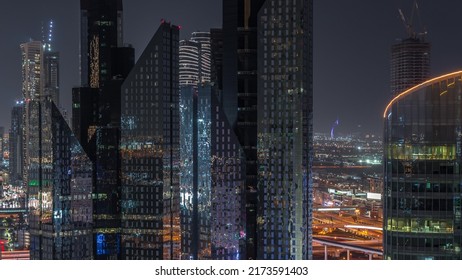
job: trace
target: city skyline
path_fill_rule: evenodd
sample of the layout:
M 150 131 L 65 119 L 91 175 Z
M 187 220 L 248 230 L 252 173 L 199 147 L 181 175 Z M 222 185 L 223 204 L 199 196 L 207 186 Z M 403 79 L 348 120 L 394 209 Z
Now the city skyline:
M 413 0 L 403 1 L 396 0 L 376 3 L 355 0 L 354 4 L 330 1 L 314 1 L 314 99 L 314 131 L 319 132 L 328 132 L 333 121 L 340 119 L 337 132 L 358 131 L 357 126 L 361 124 L 363 130 L 381 135 L 382 124 L 380 114 L 375 113 L 383 110 L 389 100 L 390 58 L 390 46 L 407 35 L 398 11 L 399 7 L 409 16 Z M 79 63 L 79 26 L 78 1 L 63 2 L 54 0 L 48 0 L 32 12 L 20 10 L 30 2 L 31 6 L 33 1 L 27 1 L 8 4 L 8 13 L 3 14 L 0 18 L 1 27 L 0 36 L 6 39 L 0 48 L 0 57 L 3 62 L 0 68 L 0 80 L 3 101 L 0 105 L 0 126 L 10 127 L 10 109 L 20 97 L 20 43 L 26 42 L 31 38 L 37 40 L 41 38 L 41 25 L 51 19 L 55 21 L 54 44 L 61 54 L 61 96 L 62 106 L 70 112 L 71 102 L 71 88 L 80 84 L 78 67 Z M 134 44 L 137 59 L 162 19 L 181 25 L 180 38 L 187 39 L 193 31 L 207 31 L 220 26 L 222 14 L 221 1 L 206 0 L 202 6 L 179 0 L 161 4 L 138 0 L 125 3 L 124 20 L 125 31 L 124 42 Z M 456 17 L 457 11 L 462 9 L 462 3 L 455 3 L 445 0 L 453 8 L 448 10 L 441 2 L 419 1 L 421 20 L 428 32 L 428 41 L 433 42 L 432 51 L 432 70 L 430 77 L 459 69 L 458 49 L 462 48 L 462 40 L 455 36 L 445 37 L 451 30 L 462 23 L 462 19 Z M 18 13 L 27 19 L 17 23 L 13 20 Z M 336 84 L 330 81 L 335 76 Z M 359 82 L 364 84 L 360 87 L 356 86 Z M 448 40 L 452 44 L 442 44 Z M 178 4 L 183 8 L 177 11 Z
M 190 259 L 290 260 L 333 259 L 460 259 L 460 251 L 460 119 L 461 69 L 458 54 L 462 40 L 447 26 L 456 26 L 456 17 L 445 10 L 444 19 L 437 22 L 442 5 L 415 0 L 395 0 L 385 3 L 327 3 L 310 0 L 219 0 L 217 6 L 192 5 L 187 16 L 181 13 L 191 3 L 151 3 L 145 0 L 129 3 L 124 0 L 79 0 L 79 7 L 66 7 L 49 0 L 44 11 L 23 9 L 24 22 L 31 23 L 39 16 L 55 15 L 40 21 L 41 35 L 14 43 L 21 55 L 21 61 L 3 59 L 9 73 L 0 75 L 3 90 L 16 94 L 13 63 L 20 65 L 20 94 L 0 104 L 0 130 L 11 131 L 9 146 L 0 167 L 1 209 L 16 214 L 0 221 L 0 241 L 9 249 L 30 249 L 30 259 Z M 79 11 L 74 23 L 67 10 Z M 74 72 L 80 77 L 70 86 Z M 12 26 L 12 35 L 22 32 Z M 9 117 L 2 118 L 3 105 Z

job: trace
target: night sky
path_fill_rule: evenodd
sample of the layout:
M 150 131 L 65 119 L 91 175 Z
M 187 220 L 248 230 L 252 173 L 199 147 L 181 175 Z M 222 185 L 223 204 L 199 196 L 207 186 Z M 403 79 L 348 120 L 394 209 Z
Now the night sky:
M 339 117 L 338 132 L 369 132 L 381 134 L 382 126 L 381 114 L 389 99 L 389 68 L 390 46 L 398 39 L 407 36 L 397 8 L 401 8 L 409 16 L 413 0 L 384 0 L 380 1 L 360 0 L 315 0 L 314 9 L 314 121 L 316 132 L 328 132 L 333 122 Z M 0 126 L 9 127 L 11 109 L 15 99 L 21 98 L 21 57 L 19 44 L 30 39 L 41 40 L 41 24 L 51 19 L 55 21 L 54 50 L 61 52 L 61 105 L 70 111 L 71 104 L 71 88 L 79 85 L 79 0 L 21 0 L 4 3 L 0 12 L 0 112 Z M 221 0 L 173 0 L 165 1 L 143 0 L 124 0 L 124 41 L 134 46 L 138 57 L 158 27 L 162 18 L 182 27 L 182 38 L 188 38 L 193 31 L 204 31 L 214 27 L 220 27 L 222 14 Z M 448 0 L 420 0 L 419 5 L 422 25 L 428 30 L 428 39 L 432 44 L 432 76 L 438 75 L 462 68 L 462 1 Z

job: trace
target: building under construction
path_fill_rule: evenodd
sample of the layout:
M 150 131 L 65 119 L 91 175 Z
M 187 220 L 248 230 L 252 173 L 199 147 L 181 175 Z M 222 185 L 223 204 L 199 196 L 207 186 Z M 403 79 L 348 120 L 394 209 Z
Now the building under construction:
M 416 32 L 413 25 L 414 18 L 414 14 L 418 13 L 419 6 L 415 0 L 411 16 L 408 20 L 404 15 L 400 9 L 399 11 L 402 19 L 405 25 L 407 32 L 407 39 L 401 39 L 399 43 L 393 45 L 391 49 L 391 93 L 393 97 L 410 88 L 423 82 L 429 78 L 430 74 L 430 58 L 431 44 L 426 41 L 426 32 Z

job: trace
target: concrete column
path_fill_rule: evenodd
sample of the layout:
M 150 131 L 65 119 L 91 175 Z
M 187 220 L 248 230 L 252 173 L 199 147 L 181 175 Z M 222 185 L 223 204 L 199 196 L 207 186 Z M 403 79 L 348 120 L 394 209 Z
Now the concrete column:
M 324 245 L 325 261 L 326 260 L 328 259 L 327 250 L 327 245 Z
M 347 260 L 350 260 L 350 251 L 351 250 L 347 249 Z
M 369 254 L 369 260 L 372 260 L 372 254 Z

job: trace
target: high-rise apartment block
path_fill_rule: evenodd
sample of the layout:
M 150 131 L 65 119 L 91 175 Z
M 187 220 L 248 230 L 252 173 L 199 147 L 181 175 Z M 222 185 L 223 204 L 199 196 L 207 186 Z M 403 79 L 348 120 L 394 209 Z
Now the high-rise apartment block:
M 195 41 L 187 40 L 180 41 L 179 56 L 179 82 L 181 87 L 186 86 L 190 86 L 197 87 L 199 82 L 201 62 L 201 45 Z
M 209 83 L 211 80 L 211 43 L 210 32 L 193 32 L 190 41 L 196 42 L 200 44 L 200 61 L 199 82 L 202 83 Z
M 210 32 L 193 32 L 190 40 L 184 40 L 180 41 L 180 86 L 191 85 L 197 86 L 200 83 L 204 84 L 211 82 L 211 41 Z

